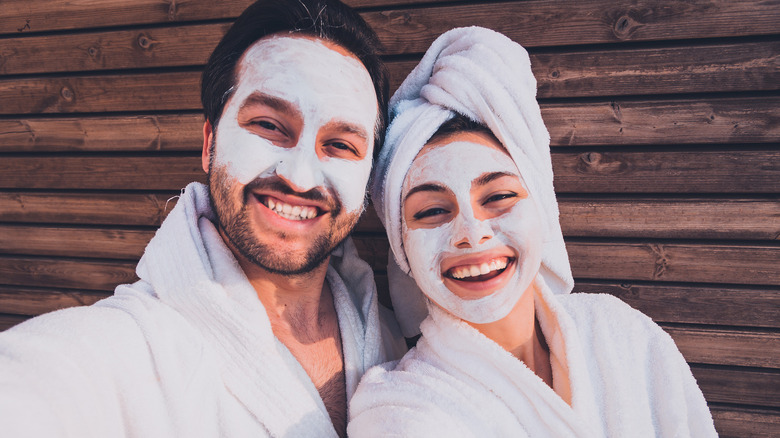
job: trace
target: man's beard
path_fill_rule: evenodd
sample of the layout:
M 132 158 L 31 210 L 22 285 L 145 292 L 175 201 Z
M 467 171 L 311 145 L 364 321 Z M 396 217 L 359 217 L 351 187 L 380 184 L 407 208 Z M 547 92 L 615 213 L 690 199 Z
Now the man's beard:
M 360 213 L 342 213 L 341 203 L 334 198 L 323 195 L 319 189 L 314 189 L 304 193 L 296 192 L 278 178 L 273 177 L 254 181 L 245 186 L 240 194 L 240 199 L 235 200 L 236 195 L 231 182 L 235 180 L 228 175 L 224 167 L 210 166 L 209 179 L 209 193 L 212 206 L 220 228 L 232 245 L 240 254 L 251 262 L 270 272 L 283 275 L 292 276 L 310 272 L 321 265 L 341 242 L 346 239 L 358 221 Z M 255 233 L 252 222 L 247 210 L 247 201 L 249 196 L 253 196 L 252 189 L 269 188 L 284 194 L 291 194 L 303 199 L 325 202 L 329 204 L 330 224 L 327 232 L 317 235 L 311 236 L 309 246 L 302 258 L 280 246 L 261 243 Z M 277 237 L 286 238 L 286 234 L 276 231 Z

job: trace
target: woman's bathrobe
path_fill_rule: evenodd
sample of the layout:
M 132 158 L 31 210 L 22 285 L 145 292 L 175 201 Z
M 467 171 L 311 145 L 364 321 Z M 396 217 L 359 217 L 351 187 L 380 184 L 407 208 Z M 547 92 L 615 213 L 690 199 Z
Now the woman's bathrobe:
M 553 389 L 508 352 L 470 326 L 432 305 L 431 313 L 421 326 L 422 335 L 416 347 L 408 352 L 400 362 L 373 368 L 366 373 L 352 401 L 349 434 L 352 438 L 386 436 L 413 437 L 717 437 L 708 408 L 687 364 L 670 337 L 647 317 L 616 298 L 605 294 L 554 295 L 538 280 L 538 291 L 535 298 L 537 318 L 549 348 L 553 373 Z
M 38 317 L 0 334 L 0 435 L 12 437 L 259 437 L 336 436 L 332 423 L 314 384 L 286 347 L 274 337 L 267 314 L 236 261 L 215 230 L 206 187 L 193 182 L 186 190 L 147 248 L 136 270 L 141 281 L 117 287 L 115 295 L 89 307 L 69 309 Z M 327 273 L 341 331 L 348 397 L 352 395 L 361 376 L 368 367 L 399 356 L 402 339 L 380 313 L 371 268 L 358 258 L 354 245 L 348 239 L 333 253 Z

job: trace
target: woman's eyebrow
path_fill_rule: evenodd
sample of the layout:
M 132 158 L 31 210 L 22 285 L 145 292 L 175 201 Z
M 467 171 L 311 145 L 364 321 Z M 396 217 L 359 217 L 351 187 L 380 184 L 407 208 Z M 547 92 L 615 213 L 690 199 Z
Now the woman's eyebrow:
M 436 184 L 428 183 L 416 186 L 409 191 L 405 196 L 403 200 L 405 202 L 411 195 L 415 193 L 424 191 L 435 192 L 445 192 L 448 190 L 443 186 Z
M 502 177 L 507 176 L 517 177 L 517 175 L 513 173 L 507 172 L 491 172 L 482 175 L 479 177 L 473 180 L 472 184 L 476 186 L 484 186 L 492 181 Z

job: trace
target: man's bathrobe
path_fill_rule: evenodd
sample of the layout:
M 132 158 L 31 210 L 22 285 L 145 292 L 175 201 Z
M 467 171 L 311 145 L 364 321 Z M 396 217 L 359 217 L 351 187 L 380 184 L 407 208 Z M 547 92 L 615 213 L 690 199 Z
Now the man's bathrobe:
M 647 317 L 616 298 L 605 294 L 554 295 L 537 279 L 538 291 L 535 297 L 537 318 L 549 348 L 553 373 L 553 389 L 508 352 L 462 321 L 433 306 L 429 306 L 431 314 L 421 325 L 422 335 L 418 343 L 392 370 L 395 363 L 373 368 L 366 373 L 350 405 L 351 417 L 348 432 L 352 438 L 385 436 L 414 437 L 703 437 L 716 436 L 710 412 L 688 366 L 670 337 Z
M 0 334 L 0 435 L 12 437 L 260 437 L 324 437 L 337 435 L 315 386 L 287 348 L 274 337 L 267 314 L 236 261 L 215 230 L 206 187 L 193 182 L 186 190 L 147 248 L 136 270 L 141 281 L 116 288 L 115 295 L 88 307 L 63 310 L 35 318 Z M 333 253 L 327 273 L 341 331 L 348 397 L 353 394 L 360 378 L 370 366 L 401 356 L 405 347 L 394 322 L 380 313 L 372 271 L 357 255 L 354 244 L 348 239 Z

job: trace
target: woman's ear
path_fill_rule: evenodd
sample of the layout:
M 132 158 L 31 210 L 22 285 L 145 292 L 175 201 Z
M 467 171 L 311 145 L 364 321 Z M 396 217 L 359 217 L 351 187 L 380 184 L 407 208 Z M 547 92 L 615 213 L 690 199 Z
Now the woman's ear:
M 209 168 L 209 160 L 210 162 L 209 152 L 210 146 L 212 142 L 213 131 L 210 123 L 208 120 L 204 122 L 203 129 L 203 134 L 204 142 L 203 140 L 202 159 L 202 167 L 204 171 L 208 174 Z

